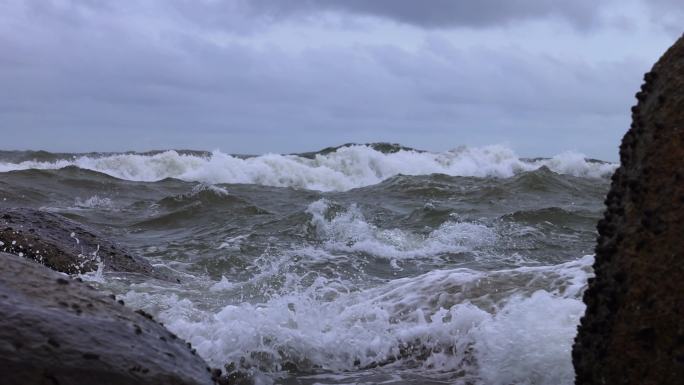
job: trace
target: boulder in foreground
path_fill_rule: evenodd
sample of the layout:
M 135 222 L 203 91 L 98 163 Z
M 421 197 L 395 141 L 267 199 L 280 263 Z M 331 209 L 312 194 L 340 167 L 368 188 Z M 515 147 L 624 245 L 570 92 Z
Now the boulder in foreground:
M 590 283 L 584 297 L 587 309 L 580 326 L 573 350 L 573 363 L 576 369 L 576 384 L 630 384 L 639 385 L 680 384 L 684 382 L 684 37 L 674 44 L 645 76 L 645 84 L 637 95 L 638 105 L 632 108 L 633 124 L 623 139 L 620 149 L 621 165 L 614 175 L 611 189 L 607 196 L 605 217 L 598 225 L 599 235 L 594 268 L 596 276 Z
M 39 264 L 14 255 L 0 253 L 0 358 L 0 382 L 4 385 L 44 384 L 75 385 L 89 384 L 112 385 L 140 384 L 145 385 L 196 385 L 213 383 L 207 365 L 189 346 L 143 312 L 135 312 L 84 283 L 53 271 Z
M 38 261 L 54 270 L 70 274 L 81 273 L 98 270 L 98 263 L 102 263 L 105 271 L 130 272 L 161 278 L 165 278 L 155 271 L 151 265 L 142 258 L 133 256 L 122 248 L 107 239 L 95 230 L 57 214 L 28 208 L 15 208 L 11 209 L 0 209 L 0 252 L 7 252 Z

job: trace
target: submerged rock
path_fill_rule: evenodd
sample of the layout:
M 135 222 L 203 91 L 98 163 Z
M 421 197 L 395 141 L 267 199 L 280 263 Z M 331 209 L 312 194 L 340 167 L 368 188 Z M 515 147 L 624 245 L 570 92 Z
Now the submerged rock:
M 57 271 L 72 274 L 98 270 L 98 263 L 102 263 L 105 271 L 130 272 L 139 273 L 151 276 L 158 276 L 151 265 L 142 258 L 133 256 L 120 247 L 108 240 L 96 231 L 60 215 L 44 211 L 26 208 L 14 208 L 10 209 L 0 209 L 0 251 L 14 254 L 35 260 Z
M 632 110 L 633 124 L 623 139 L 620 149 L 621 165 L 614 175 L 611 189 L 607 196 L 605 218 L 598 223 L 599 236 L 594 269 L 596 274 L 584 296 L 587 307 L 572 351 L 577 384 L 676 384 L 684 382 L 684 36 L 671 47 L 645 77 L 645 83 L 636 95 L 639 102 Z
M 183 341 L 165 329 L 144 312 L 135 312 L 83 283 L 51 270 L 34 262 L 12 255 L 0 253 L 0 351 L 1 384 L 6 385 L 47 384 L 100 384 L 104 385 L 135 384 L 212 384 L 211 374 L 205 362 Z

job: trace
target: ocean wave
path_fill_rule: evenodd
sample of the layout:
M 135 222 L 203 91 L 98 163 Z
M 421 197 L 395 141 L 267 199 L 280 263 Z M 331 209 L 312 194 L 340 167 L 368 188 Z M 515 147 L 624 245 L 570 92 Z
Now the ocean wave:
M 167 327 L 192 343 L 213 366 L 232 362 L 254 375 L 295 369 L 299 372 L 342 371 L 347 373 L 392 364 L 395 373 L 406 365 L 428 375 L 457 374 L 477 384 L 526 384 L 549 385 L 572 384 L 574 375 L 570 358 L 571 345 L 579 318 L 585 309 L 580 297 L 589 277 L 593 256 L 586 256 L 577 260 L 558 265 L 520 268 L 487 272 L 467 269 L 436 270 L 416 277 L 394 280 L 378 287 L 363 291 L 349 291 L 346 282 L 320 277 L 307 287 L 299 286 L 297 276 L 290 280 L 294 286 L 261 303 L 240 302 L 214 310 L 201 310 L 192 302 L 167 292 L 149 293 L 131 290 L 124 297 L 126 303 L 156 312 Z M 223 278 L 215 287 L 222 289 L 230 284 Z
M 79 197 L 75 197 L 74 207 L 81 209 L 105 209 L 105 210 L 114 208 L 114 204 L 111 198 L 106 197 L 102 197 L 98 195 L 93 195 L 86 199 L 82 199 Z
M 117 178 L 134 181 L 157 181 L 167 178 L 174 178 L 211 184 L 222 183 L 240 183 L 330 191 L 342 191 L 375 184 L 396 175 L 423 175 L 439 173 L 454 176 L 492 177 L 507 178 L 522 172 L 535 170 L 545 166 L 555 172 L 582 177 L 601 178 L 609 176 L 615 170 L 615 164 L 587 160 L 582 154 L 567 152 L 548 159 L 525 160 L 519 157 L 511 150 L 503 146 L 461 147 L 447 152 L 435 153 L 401 149 L 395 152 L 383 153 L 367 145 L 354 145 L 337 149 L 333 152 L 320 153 L 309 156 L 269 154 L 252 157 L 238 157 L 215 151 L 207 156 L 169 151 L 151 154 L 124 154 L 99 156 L 87 155 L 52 161 L 25 161 L 17 163 L 0 162 L 0 172 L 30 169 L 56 169 L 72 166 L 104 173 Z
M 380 229 L 368 222 L 359 208 L 353 204 L 347 209 L 331 214 L 331 203 L 325 199 L 321 199 L 310 204 L 306 211 L 311 217 L 310 223 L 317 237 L 322 243 L 324 248 L 329 251 L 350 253 L 359 252 L 391 260 L 394 268 L 398 269 L 397 260 L 434 257 L 447 253 L 460 253 L 470 251 L 480 246 L 496 243 L 497 234 L 490 228 L 484 225 L 475 223 L 450 221 L 445 222 L 425 236 L 396 228 L 388 229 Z

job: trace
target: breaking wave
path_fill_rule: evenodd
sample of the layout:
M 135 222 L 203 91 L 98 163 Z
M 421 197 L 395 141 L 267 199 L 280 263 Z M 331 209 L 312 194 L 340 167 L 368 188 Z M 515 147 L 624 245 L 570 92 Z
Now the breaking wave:
M 124 297 L 126 302 L 155 312 L 170 329 L 190 341 L 211 364 L 234 363 L 238 369 L 254 374 L 294 370 L 305 373 L 352 372 L 360 369 L 389 366 L 395 363 L 433 373 L 437 377 L 457 373 L 461 382 L 483 384 L 527 384 L 548 385 L 571 384 L 574 375 L 570 358 L 572 340 L 580 317 L 584 310 L 581 296 L 594 257 L 586 256 L 578 260 L 554 266 L 528 267 L 488 272 L 466 269 L 437 270 L 416 277 L 394 280 L 384 285 L 364 291 L 349 290 L 347 282 L 320 277 L 306 288 L 295 283 L 302 277 L 292 277 L 293 286 L 261 303 L 240 303 L 228 305 L 215 311 L 203 311 L 186 299 L 180 299 L 174 294 L 131 291 Z M 216 286 L 232 286 L 224 277 Z
M 306 211 L 312 216 L 311 223 L 316 234 L 326 250 L 337 252 L 361 252 L 391 260 L 393 265 L 398 268 L 396 261 L 406 259 L 435 257 L 445 253 L 456 253 L 470 251 L 478 246 L 495 243 L 497 239 L 496 233 L 490 228 L 481 224 L 465 222 L 448 221 L 443 223 L 436 229 L 425 236 L 396 228 L 386 229 L 380 229 L 368 222 L 359 208 L 353 204 L 348 209 L 330 215 L 331 202 L 321 199 L 309 205 Z
M 546 159 L 525 160 L 519 157 L 511 150 L 503 146 L 461 147 L 447 152 L 433 153 L 404 149 L 391 153 L 383 153 L 366 144 L 337 148 L 334 152 L 320 153 L 310 156 L 267 154 L 253 157 L 238 157 L 215 151 L 208 155 L 183 153 L 168 151 L 152 154 L 85 155 L 51 161 L 0 162 L 0 172 L 30 169 L 56 169 L 72 166 L 104 173 L 117 178 L 134 181 L 157 181 L 170 178 L 214 184 L 219 183 L 239 183 L 329 191 L 342 191 L 375 184 L 398 174 L 409 175 L 444 174 L 454 176 L 494 177 L 507 178 L 519 173 L 546 167 L 557 173 L 581 177 L 600 178 L 609 176 L 616 169 L 616 164 L 587 160 L 583 154 L 568 152 Z
M 219 152 L 168 151 L 142 154 L 57 154 L 26 152 L 0 153 L 0 207 L 33 207 L 53 211 L 87 223 L 160 268 L 182 276 L 182 282 L 170 282 L 105 271 L 82 277 L 124 299 L 129 306 L 146 309 L 175 333 L 189 341 L 209 364 L 254 380 L 256 384 L 343 384 L 347 383 L 497 385 L 571 385 L 574 380 L 570 351 L 577 324 L 584 308 L 581 298 L 594 259 L 588 255 L 595 245 L 595 223 L 601 218 L 614 164 L 585 159 L 580 153 L 564 153 L 548 159 L 522 159 L 505 147 L 462 148 L 441 153 L 423 152 L 404 147 L 384 144 L 343 146 L 297 155 L 232 156 Z

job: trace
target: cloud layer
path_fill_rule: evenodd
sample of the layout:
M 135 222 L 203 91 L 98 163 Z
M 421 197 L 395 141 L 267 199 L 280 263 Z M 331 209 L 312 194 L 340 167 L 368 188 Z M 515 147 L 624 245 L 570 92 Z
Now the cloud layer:
M 295 15 L 310 14 L 326 11 L 381 17 L 421 27 L 432 28 L 466 26 L 476 27 L 485 26 L 494 26 L 529 19 L 552 17 L 563 19 L 580 26 L 587 26 L 596 22 L 599 16 L 599 6 L 596 1 L 586 0 L 578 0 L 567 2 L 560 2 L 552 0 L 491 0 L 469 1 L 437 0 L 428 1 L 400 0 L 315 0 L 293 1 L 263 0 L 245 1 L 238 3 L 241 9 L 248 10 L 257 15 L 267 15 L 274 19 L 278 19 Z
M 97 1 L 0 1 L 0 131 L 13 133 L 2 147 L 62 150 L 116 150 L 179 147 L 218 148 L 231 152 L 300 151 L 351 141 L 398 141 L 421 148 L 444 149 L 463 144 L 507 143 L 526 155 L 544 155 L 573 148 L 597 157 L 614 158 L 617 141 L 628 124 L 628 110 L 644 71 L 672 40 L 672 33 L 653 25 L 651 19 L 635 13 L 614 14 L 590 1 L 563 2 L 543 1 L 363 1 L 314 0 L 290 2 L 260 0 L 223 2 L 178 0 L 138 3 Z M 661 0 L 656 11 L 680 9 L 678 3 Z M 647 49 L 635 49 L 630 42 L 651 43 Z M 630 27 L 619 26 L 614 20 L 627 20 Z M 635 11 L 647 9 L 634 2 Z

